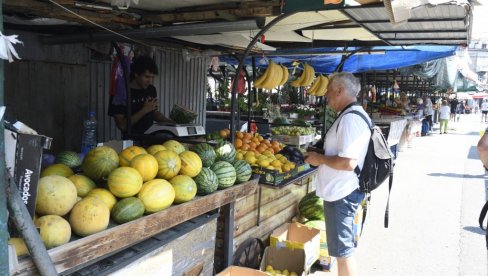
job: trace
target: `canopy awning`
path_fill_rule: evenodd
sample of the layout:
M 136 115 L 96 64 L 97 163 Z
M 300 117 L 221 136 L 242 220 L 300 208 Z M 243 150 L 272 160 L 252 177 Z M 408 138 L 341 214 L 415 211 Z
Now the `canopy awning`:
M 297 61 L 306 62 L 312 66 L 319 73 L 330 73 L 334 72 L 340 63 L 343 55 L 355 51 L 360 51 L 347 59 L 344 64 L 343 71 L 356 73 L 374 70 L 382 70 L 395 69 L 418 64 L 429 61 L 454 55 L 457 47 L 453 46 L 377 46 L 379 47 L 366 48 L 362 49 L 355 47 L 345 48 L 319 48 L 297 49 L 285 51 L 281 51 L 263 56 L 257 57 L 257 66 L 266 67 L 270 59 L 274 61 L 290 68 Z M 230 64 L 235 65 L 239 62 L 233 57 L 222 56 L 221 60 Z M 251 65 L 251 58 L 247 58 L 245 62 L 247 65 Z

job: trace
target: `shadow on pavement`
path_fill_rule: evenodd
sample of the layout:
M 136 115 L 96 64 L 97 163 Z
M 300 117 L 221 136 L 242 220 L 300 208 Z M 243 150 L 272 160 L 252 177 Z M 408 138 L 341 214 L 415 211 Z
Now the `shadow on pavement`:
M 485 174 L 477 175 L 458 174 L 455 173 L 430 173 L 426 175 L 440 177 L 448 177 L 465 178 L 477 178 L 481 179 L 485 178 Z
M 481 227 L 475 226 L 467 226 L 462 228 L 465 230 L 476 234 L 485 235 L 485 231 L 480 228 Z

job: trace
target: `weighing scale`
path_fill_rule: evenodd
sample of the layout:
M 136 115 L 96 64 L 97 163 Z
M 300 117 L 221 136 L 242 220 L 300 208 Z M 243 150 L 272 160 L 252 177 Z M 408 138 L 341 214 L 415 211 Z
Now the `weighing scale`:
M 205 130 L 203 126 L 192 124 L 183 124 L 161 123 L 157 122 L 152 125 L 144 134 L 154 135 L 159 136 L 175 137 L 179 137 L 200 136 L 205 135 Z

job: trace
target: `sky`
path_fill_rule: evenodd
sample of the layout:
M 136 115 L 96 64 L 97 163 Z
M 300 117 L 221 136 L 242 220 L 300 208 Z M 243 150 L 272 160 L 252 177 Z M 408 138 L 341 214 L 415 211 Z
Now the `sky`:
M 473 22 L 472 35 L 471 40 L 474 41 L 483 40 L 488 41 L 488 28 L 486 27 L 488 24 L 488 0 L 478 0 L 479 5 L 474 5 L 473 12 Z

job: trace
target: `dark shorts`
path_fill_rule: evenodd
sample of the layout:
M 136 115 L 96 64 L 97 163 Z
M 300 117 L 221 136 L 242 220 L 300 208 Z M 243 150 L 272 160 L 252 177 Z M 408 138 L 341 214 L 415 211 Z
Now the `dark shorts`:
M 324 201 L 324 208 L 326 224 L 327 245 L 330 256 L 339 257 L 349 257 L 354 251 L 355 245 L 353 228 L 354 218 L 358 209 L 359 205 L 365 197 L 365 194 L 356 189 L 352 193 L 345 197 L 336 201 L 330 202 Z
M 484 115 L 488 114 L 488 111 L 482 111 L 483 116 Z

